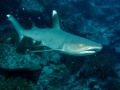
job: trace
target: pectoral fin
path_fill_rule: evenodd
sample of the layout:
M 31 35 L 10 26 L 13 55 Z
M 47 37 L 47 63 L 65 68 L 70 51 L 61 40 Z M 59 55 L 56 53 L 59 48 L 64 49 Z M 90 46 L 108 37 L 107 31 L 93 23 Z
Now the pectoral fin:
M 30 51 L 33 52 L 45 52 L 52 51 L 61 50 L 59 49 L 50 49 L 46 50 L 40 50 Z

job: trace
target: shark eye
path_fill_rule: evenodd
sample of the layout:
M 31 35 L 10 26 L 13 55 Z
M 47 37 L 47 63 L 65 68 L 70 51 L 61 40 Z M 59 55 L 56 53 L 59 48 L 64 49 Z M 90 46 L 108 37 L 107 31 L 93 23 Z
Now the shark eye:
M 84 44 L 79 44 L 80 47 L 84 46 L 82 45 Z

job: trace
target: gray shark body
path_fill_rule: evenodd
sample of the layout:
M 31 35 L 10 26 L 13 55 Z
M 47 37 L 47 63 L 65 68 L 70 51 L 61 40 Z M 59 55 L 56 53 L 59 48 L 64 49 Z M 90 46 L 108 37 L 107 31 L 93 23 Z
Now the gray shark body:
M 53 11 L 53 27 L 51 28 L 45 28 L 41 29 L 34 26 L 30 29 L 32 30 L 25 30 L 17 21 L 12 15 L 7 15 L 7 16 L 9 19 L 13 24 L 19 35 L 19 36 L 21 40 L 23 36 L 29 37 L 33 39 L 35 41 L 41 42 L 41 45 L 44 46 L 51 48 L 52 49 L 46 50 L 42 50 L 32 51 L 35 52 L 52 51 L 54 50 L 65 54 L 77 56 L 83 56 L 90 55 L 94 54 L 102 49 L 102 45 L 85 38 L 71 34 L 66 32 L 62 30 L 61 29 L 59 24 L 59 20 L 57 14 L 57 13 L 54 9 Z

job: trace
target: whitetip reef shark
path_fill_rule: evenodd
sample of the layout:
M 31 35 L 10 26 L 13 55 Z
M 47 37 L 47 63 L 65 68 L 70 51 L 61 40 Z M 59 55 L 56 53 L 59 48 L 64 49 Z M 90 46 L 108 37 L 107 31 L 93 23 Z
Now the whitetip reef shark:
M 34 40 L 34 41 L 41 42 L 41 46 L 45 46 L 51 49 L 45 50 L 41 50 L 31 51 L 34 52 L 40 52 L 53 51 L 57 51 L 68 55 L 79 56 L 83 56 L 92 55 L 96 53 L 102 49 L 102 45 L 100 44 L 85 38 L 71 34 L 62 30 L 60 27 L 58 16 L 56 11 L 54 9 L 52 14 L 53 20 L 53 24 L 52 28 L 41 28 L 41 29 L 39 28 L 34 25 L 31 29 L 32 30 L 25 30 L 13 16 L 9 14 L 7 16 L 8 18 L 12 23 L 19 35 L 20 41 L 25 36 L 30 38 Z

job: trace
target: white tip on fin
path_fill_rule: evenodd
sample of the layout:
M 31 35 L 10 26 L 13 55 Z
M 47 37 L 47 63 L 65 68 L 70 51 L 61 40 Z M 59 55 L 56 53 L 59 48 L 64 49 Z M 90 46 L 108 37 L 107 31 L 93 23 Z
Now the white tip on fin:
M 53 11 L 53 16 L 56 14 L 58 13 L 54 10 Z
M 9 15 L 5 15 L 8 17 L 10 17 L 10 14 L 7 14 Z

